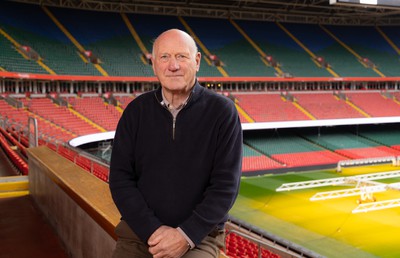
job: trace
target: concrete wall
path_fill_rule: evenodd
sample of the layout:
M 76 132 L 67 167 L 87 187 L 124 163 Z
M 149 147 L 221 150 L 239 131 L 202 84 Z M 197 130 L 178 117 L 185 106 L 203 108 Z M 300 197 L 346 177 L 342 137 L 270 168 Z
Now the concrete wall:
M 107 184 L 46 147 L 28 149 L 29 161 L 29 189 L 32 197 L 44 215 L 57 232 L 67 251 L 74 258 L 89 258 L 110 257 L 114 248 L 116 240 L 114 233 L 114 229 L 120 218 L 119 212 L 112 201 L 110 193 Z

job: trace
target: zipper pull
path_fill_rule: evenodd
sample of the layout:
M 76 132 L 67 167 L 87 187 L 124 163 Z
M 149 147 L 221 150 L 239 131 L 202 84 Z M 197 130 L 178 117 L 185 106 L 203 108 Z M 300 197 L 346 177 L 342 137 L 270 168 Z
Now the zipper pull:
M 173 124 L 172 128 L 173 132 L 172 131 L 173 135 L 172 136 L 173 140 L 175 140 L 175 129 L 176 125 L 175 127 L 176 122 L 176 118 L 174 116 L 173 120 Z

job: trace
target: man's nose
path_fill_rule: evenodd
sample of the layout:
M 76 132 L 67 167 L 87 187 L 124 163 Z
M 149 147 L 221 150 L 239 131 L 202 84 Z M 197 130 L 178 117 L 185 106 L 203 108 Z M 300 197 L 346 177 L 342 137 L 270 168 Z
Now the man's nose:
M 179 68 L 179 64 L 178 60 L 175 59 L 177 58 L 171 58 L 169 62 L 169 69 L 172 70 L 178 70 Z

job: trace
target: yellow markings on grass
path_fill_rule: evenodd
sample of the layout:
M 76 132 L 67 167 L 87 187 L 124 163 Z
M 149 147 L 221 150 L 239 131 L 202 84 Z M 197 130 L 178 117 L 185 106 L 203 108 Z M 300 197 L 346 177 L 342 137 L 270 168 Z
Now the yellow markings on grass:
M 378 164 L 376 165 L 354 166 L 350 167 L 342 167 L 342 171 L 338 174 L 341 176 L 350 176 L 364 174 L 381 172 L 382 171 L 392 171 L 399 170 L 400 168 L 400 167 L 397 167 L 390 164 Z
M 319 171 L 296 173 L 290 173 L 265 177 L 250 177 L 242 179 L 241 190 L 233 208 L 230 213 L 234 217 L 248 222 L 254 226 L 295 243 L 324 256 L 332 258 L 353 257 L 400 257 L 400 247 L 398 243 L 398 236 L 400 232 L 400 225 L 398 221 L 399 208 L 395 208 L 356 214 L 352 214 L 352 210 L 356 207 L 359 196 L 353 196 L 322 201 L 310 201 L 310 197 L 319 192 L 345 189 L 354 186 L 329 186 L 283 192 L 275 192 L 276 186 L 286 183 L 344 176 L 343 173 L 338 173 L 333 170 Z M 344 173 L 359 174 L 363 172 L 387 172 L 381 169 L 393 169 L 400 168 L 389 165 L 375 165 L 350 168 L 346 168 Z M 396 199 L 400 198 L 400 191 L 388 190 L 389 191 L 373 194 L 379 200 Z

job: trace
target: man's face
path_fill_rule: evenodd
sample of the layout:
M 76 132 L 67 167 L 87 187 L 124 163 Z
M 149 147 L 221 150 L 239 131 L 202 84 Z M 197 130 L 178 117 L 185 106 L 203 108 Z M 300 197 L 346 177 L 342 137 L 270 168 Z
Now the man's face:
M 153 58 L 152 60 L 154 73 L 158 78 L 163 88 L 169 91 L 176 92 L 189 91 L 194 84 L 196 78 L 196 74 L 200 65 L 201 54 L 197 52 L 194 44 L 188 36 L 178 31 L 171 31 L 166 33 L 165 33 L 158 38 L 154 48 Z

